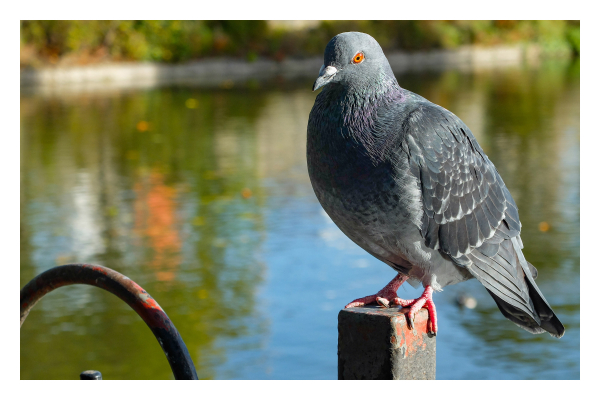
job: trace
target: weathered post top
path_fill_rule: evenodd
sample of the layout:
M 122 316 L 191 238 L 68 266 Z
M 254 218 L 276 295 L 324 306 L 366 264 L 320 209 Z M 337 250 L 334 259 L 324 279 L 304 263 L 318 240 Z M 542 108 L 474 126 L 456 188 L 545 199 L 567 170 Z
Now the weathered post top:
M 342 380 L 351 379 L 391 379 L 400 380 L 435 379 L 436 357 L 436 338 L 427 333 L 428 312 L 425 308 L 420 310 L 415 317 L 414 329 L 409 329 L 406 316 L 399 307 L 384 308 L 377 306 L 365 306 L 340 310 L 338 317 L 338 379 Z

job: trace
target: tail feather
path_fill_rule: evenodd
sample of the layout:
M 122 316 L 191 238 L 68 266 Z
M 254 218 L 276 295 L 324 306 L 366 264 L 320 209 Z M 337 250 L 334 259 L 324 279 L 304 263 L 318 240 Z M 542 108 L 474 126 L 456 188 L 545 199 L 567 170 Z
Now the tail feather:
M 508 319 L 520 327 L 532 333 L 537 334 L 545 332 L 545 330 L 531 317 L 530 313 L 524 311 L 504 301 L 494 294 L 491 290 L 487 289 L 492 298 L 493 298 L 502 314 Z
M 537 270 L 533 265 L 526 261 L 521 250 L 523 246 L 519 236 L 518 242 L 513 236 L 512 242 L 518 257 L 520 265 L 522 266 L 526 276 L 526 282 L 529 288 L 530 297 L 540 318 L 541 322 L 540 326 L 547 331 L 553 336 L 560 338 L 564 335 L 565 329 L 564 327 L 553 311 L 549 304 L 536 284 L 534 280 L 538 274 Z
M 558 338 L 562 337 L 564 335 L 565 329 L 563 325 L 554 313 L 533 281 L 528 279 L 526 280 L 529 287 L 530 296 L 541 321 L 540 327 L 546 331 L 551 335 Z
M 518 308 L 496 296 L 489 288 L 488 291 L 502 313 L 505 317 L 520 327 L 532 333 L 537 334 L 547 332 L 551 335 L 558 338 L 562 337 L 565 331 L 564 327 L 551 308 L 543 299 L 536 289 L 530 283 L 526 277 L 529 288 L 530 297 L 535 309 L 539 322 L 532 318 L 530 313 Z
M 552 335 L 559 338 L 564 335 L 564 327 L 555 314 L 534 281 L 537 276 L 537 269 L 526 261 L 522 252 L 522 243 L 517 235 L 499 243 L 499 251 L 494 254 L 478 252 L 476 248 L 468 257 L 472 263 L 467 268 L 484 286 L 488 291 L 505 317 L 522 328 L 532 333 L 542 333 L 546 331 Z

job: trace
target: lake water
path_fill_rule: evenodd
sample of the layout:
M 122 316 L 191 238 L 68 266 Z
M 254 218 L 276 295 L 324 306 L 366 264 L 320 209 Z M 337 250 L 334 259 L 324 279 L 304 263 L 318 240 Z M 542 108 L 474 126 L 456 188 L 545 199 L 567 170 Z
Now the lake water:
M 21 95 L 20 287 L 36 275 L 56 265 L 77 262 L 99 263 L 125 274 L 146 289 L 168 313 L 186 343 L 201 379 L 337 379 L 337 313 L 348 301 L 380 290 L 396 273 L 348 240 L 324 213 L 312 191 L 307 174 L 305 152 L 307 118 L 316 94 L 311 91 L 312 82 L 270 81 L 212 90 L 190 87 L 174 87 L 140 91 L 61 95 Z M 496 166 L 519 206 L 526 258 L 540 270 L 537 283 L 567 329 L 563 339 L 529 334 L 504 318 L 487 292 L 476 280 L 449 287 L 433 296 L 440 316 L 437 343 L 437 379 L 580 379 L 580 156 L 580 88 L 579 61 L 546 61 L 534 66 L 467 73 L 455 71 L 397 76 L 401 85 L 454 112 L 465 121 Z M 76 379 L 83 369 L 101 370 L 105 379 L 172 379 L 170 368 L 154 336 L 137 315 L 120 299 L 95 287 L 77 285 L 51 292 L 34 308 L 21 330 L 21 379 Z M 460 310 L 455 298 L 466 292 L 478 301 L 477 308 Z M 422 292 L 407 285 L 398 291 L 401 298 L 414 298 Z

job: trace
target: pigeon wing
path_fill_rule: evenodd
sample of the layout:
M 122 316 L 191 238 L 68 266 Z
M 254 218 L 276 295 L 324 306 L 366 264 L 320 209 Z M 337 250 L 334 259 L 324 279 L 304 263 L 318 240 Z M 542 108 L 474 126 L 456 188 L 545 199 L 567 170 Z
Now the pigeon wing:
M 553 312 L 534 281 L 538 271 L 523 258 L 520 235 L 521 225 L 516 204 L 495 167 L 485 154 L 467 126 L 456 115 L 431 103 L 420 105 L 407 116 L 402 128 L 402 148 L 408 155 L 410 168 L 420 187 L 423 212 L 420 229 L 426 245 L 450 257 L 455 263 L 468 269 L 488 290 L 505 316 L 523 328 L 535 334 L 545 330 L 558 337 L 564 333 L 564 328 Z
M 408 152 L 410 167 L 420 186 L 422 197 L 423 213 L 420 229 L 426 245 L 430 248 L 439 250 L 457 260 L 470 253 L 474 248 L 485 247 L 497 248 L 500 242 L 492 240 L 499 226 L 504 225 L 505 239 L 519 235 L 521 226 L 516 205 L 500 176 L 466 125 L 452 113 L 434 104 L 422 104 L 408 115 L 404 128 L 404 147 Z

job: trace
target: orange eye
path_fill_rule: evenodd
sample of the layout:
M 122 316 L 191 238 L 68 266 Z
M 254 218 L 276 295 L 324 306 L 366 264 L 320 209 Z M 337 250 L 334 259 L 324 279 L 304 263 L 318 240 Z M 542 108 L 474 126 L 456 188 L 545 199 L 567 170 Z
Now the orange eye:
M 364 59 L 364 54 L 361 52 L 360 52 L 356 54 L 353 59 L 352 62 L 355 64 L 361 63 Z

